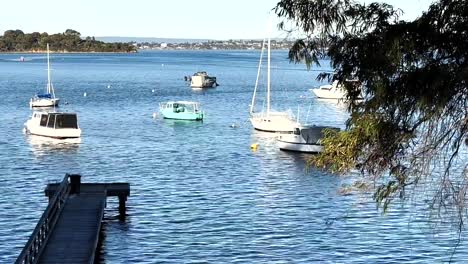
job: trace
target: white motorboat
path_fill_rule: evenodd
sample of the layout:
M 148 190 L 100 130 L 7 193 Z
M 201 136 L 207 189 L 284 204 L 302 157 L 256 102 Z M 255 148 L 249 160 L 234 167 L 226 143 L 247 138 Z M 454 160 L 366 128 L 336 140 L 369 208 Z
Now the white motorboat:
M 291 134 L 282 134 L 277 137 L 277 144 L 281 151 L 282 150 L 299 152 L 310 153 L 318 153 L 322 152 L 323 148 L 320 141 L 323 137 L 323 133 L 325 129 L 331 129 L 339 131 L 339 128 L 332 127 L 326 126 L 300 126 L 295 128 L 294 132 Z
M 317 98 L 322 99 L 324 99 L 345 100 L 346 98 L 347 93 L 342 83 L 341 82 L 340 84 L 338 80 L 334 80 L 332 84 L 323 85 L 318 88 L 310 89 L 310 90 Z M 356 80 L 346 80 L 346 82 L 350 82 L 354 85 L 360 85 L 360 83 Z M 358 99 L 362 99 L 362 96 L 359 96 Z
M 59 98 L 56 98 L 55 95 L 54 89 L 51 81 L 50 68 L 49 48 L 49 44 L 47 44 L 47 64 L 48 80 L 46 88 L 45 93 L 39 93 L 34 96 L 30 101 L 30 107 L 51 107 L 58 106 L 59 102 Z
M 310 89 L 315 95 L 317 98 L 326 99 L 344 99 L 346 96 L 346 92 L 341 84 L 339 84 L 338 80 L 336 80 L 331 84 L 323 85 L 318 88 L 312 89 Z
M 216 81 L 216 77 L 208 76 L 208 75 L 205 71 L 201 71 L 194 74 L 190 77 L 190 86 L 193 88 L 210 88 L 218 86 L 218 84 Z
M 59 139 L 78 138 L 81 136 L 81 130 L 78 125 L 78 122 L 76 113 L 60 112 L 33 112 L 31 117 L 24 125 L 24 131 L 28 134 L 47 137 Z
M 250 120 L 253 126 L 256 130 L 267 132 L 292 133 L 294 128 L 298 126 L 298 122 L 294 120 L 294 117 L 288 112 L 279 112 L 271 111 L 270 100 L 271 85 L 270 78 L 270 38 L 268 38 L 267 47 L 267 87 L 266 100 L 267 98 L 266 110 L 262 109 L 262 112 L 254 112 L 254 109 L 258 84 L 259 79 L 261 70 L 263 55 L 265 47 L 265 40 L 263 41 L 257 75 L 254 91 L 250 108 Z

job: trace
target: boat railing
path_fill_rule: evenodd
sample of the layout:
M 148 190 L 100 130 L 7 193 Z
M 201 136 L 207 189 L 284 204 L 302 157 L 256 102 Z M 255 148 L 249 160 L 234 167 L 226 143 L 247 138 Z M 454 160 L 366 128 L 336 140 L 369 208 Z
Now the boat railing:
M 47 241 L 59 217 L 71 188 L 68 180 L 70 175 L 66 174 L 63 180 L 50 201 L 46 209 L 42 215 L 39 221 L 22 251 L 15 262 L 15 264 L 28 264 L 37 263 Z

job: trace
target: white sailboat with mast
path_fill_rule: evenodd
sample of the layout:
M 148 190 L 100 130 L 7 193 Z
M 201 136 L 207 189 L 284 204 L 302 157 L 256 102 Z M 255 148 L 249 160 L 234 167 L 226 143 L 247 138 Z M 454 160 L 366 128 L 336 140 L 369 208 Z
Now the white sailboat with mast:
M 268 37 L 267 46 L 267 86 L 266 103 L 267 103 L 265 112 L 262 108 L 262 112 L 256 113 L 254 111 L 255 102 L 262 62 L 265 45 L 265 38 L 262 44 L 262 48 L 260 58 L 255 86 L 251 104 L 250 109 L 250 120 L 253 126 L 257 130 L 267 132 L 292 133 L 298 124 L 290 114 L 289 112 L 281 112 L 271 111 L 270 100 L 271 92 L 270 69 L 270 37 Z
M 59 102 L 59 98 L 56 98 L 55 95 L 54 89 L 51 81 L 50 66 L 49 45 L 47 42 L 47 72 L 48 72 L 47 76 L 48 80 L 45 93 L 39 93 L 34 96 L 30 101 L 30 107 L 51 107 L 58 106 Z

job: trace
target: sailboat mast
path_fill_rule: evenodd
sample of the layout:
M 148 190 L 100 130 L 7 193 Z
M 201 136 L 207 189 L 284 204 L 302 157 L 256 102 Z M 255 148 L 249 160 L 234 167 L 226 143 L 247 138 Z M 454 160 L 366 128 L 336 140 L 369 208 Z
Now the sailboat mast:
M 265 39 L 264 37 L 262 44 L 260 59 L 258 67 L 258 70 L 255 84 L 254 91 L 251 103 L 250 112 L 250 114 L 252 114 L 254 110 L 254 106 L 256 97 L 256 93 L 258 86 L 259 79 L 261 68 L 263 57 L 263 55 L 265 47 Z
M 47 89 L 47 93 L 51 94 L 51 81 L 50 70 L 50 66 L 49 49 L 49 45 L 47 42 L 47 69 L 48 73 L 47 77 L 48 77 Z
M 269 116 L 270 110 L 270 36 L 268 36 L 268 42 L 267 59 L 267 116 Z

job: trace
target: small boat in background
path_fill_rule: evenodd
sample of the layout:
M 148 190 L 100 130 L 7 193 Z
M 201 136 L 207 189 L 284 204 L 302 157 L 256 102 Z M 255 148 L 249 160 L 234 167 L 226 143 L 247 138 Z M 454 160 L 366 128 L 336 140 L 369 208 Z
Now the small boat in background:
M 323 85 L 318 88 L 310 89 L 310 90 L 317 98 L 324 99 L 329 99 L 342 100 L 346 99 L 346 95 L 347 95 L 346 91 L 342 83 L 341 82 L 340 84 L 338 80 L 334 80 L 332 84 Z M 350 82 L 354 85 L 361 85 L 361 83 L 356 80 L 346 80 L 346 82 Z M 360 95 L 358 99 L 362 99 L 362 95 L 361 97 Z
M 159 104 L 160 111 L 164 118 L 168 119 L 189 120 L 203 120 L 204 113 L 203 113 L 198 102 L 186 101 L 168 101 L 170 102 L 161 103 Z
M 30 107 L 51 107 L 58 106 L 59 102 L 59 98 L 56 98 L 55 95 L 54 89 L 51 81 L 50 70 L 49 46 L 49 44 L 48 43 L 47 46 L 47 62 L 48 80 L 45 93 L 39 93 L 34 96 L 30 101 Z
M 331 84 L 323 85 L 318 88 L 312 89 L 310 89 L 317 98 L 326 99 L 344 99 L 346 95 L 346 91 L 343 88 L 341 84 L 339 84 L 338 80 L 336 80 Z
M 38 112 L 34 111 L 32 116 L 24 125 L 24 131 L 28 134 L 47 137 L 59 139 L 78 138 L 81 136 L 81 130 L 78 125 L 78 122 L 76 113 L 58 112 Z
M 216 81 L 216 77 L 212 77 L 208 76 L 207 72 L 203 71 L 194 74 L 189 78 L 190 80 L 190 86 L 193 88 L 210 88 L 218 86 L 218 84 Z
M 282 150 L 299 152 L 308 153 L 319 153 L 323 151 L 323 147 L 320 141 L 323 137 L 324 129 L 330 129 L 338 131 L 340 130 L 339 128 L 327 126 L 297 126 L 292 134 L 282 134 L 277 137 L 277 141 L 278 147 Z

